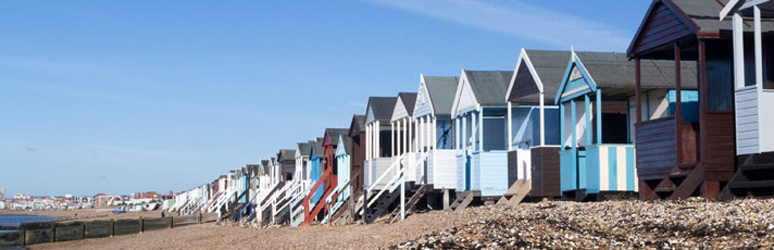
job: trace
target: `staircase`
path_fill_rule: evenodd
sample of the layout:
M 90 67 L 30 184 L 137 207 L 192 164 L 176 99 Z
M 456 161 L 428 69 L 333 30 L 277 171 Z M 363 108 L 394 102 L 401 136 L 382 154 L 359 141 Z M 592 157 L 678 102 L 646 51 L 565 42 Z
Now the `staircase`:
M 645 199 L 648 200 L 666 199 L 673 200 L 684 198 L 691 196 L 702 183 L 704 179 L 704 164 L 691 164 L 689 165 L 682 165 L 674 167 L 666 177 L 654 188 L 652 193 Z
M 472 191 L 464 191 L 462 192 L 458 192 L 455 201 L 454 200 L 449 208 L 456 212 L 461 211 L 469 206 L 475 198 L 475 193 Z
M 755 154 L 757 155 L 740 156 L 740 165 L 733 176 L 720 194 L 720 198 L 725 199 L 732 199 L 736 197 L 759 197 L 763 198 L 774 197 L 774 154 Z
M 411 190 L 407 193 L 411 194 L 406 201 L 404 211 L 406 216 L 414 212 L 414 209 L 418 202 L 424 197 L 426 193 L 430 192 L 432 189 L 432 185 L 418 185 L 417 188 Z M 398 220 L 401 216 L 401 207 L 399 206 L 392 210 L 392 212 L 390 216 L 390 220 L 385 221 L 389 223 L 392 223 Z
M 498 204 L 506 204 L 514 206 L 522 202 L 525 197 L 531 192 L 532 185 L 531 180 L 518 179 L 520 180 L 515 181 L 509 189 L 505 194 L 498 202 Z
M 383 214 L 388 208 L 401 194 L 400 190 L 395 191 L 400 187 L 405 185 L 405 168 L 402 167 L 402 163 L 404 155 L 400 155 L 394 159 L 391 165 L 364 191 L 367 195 L 363 202 L 362 217 L 366 223 L 370 223 Z M 388 174 L 392 174 L 392 177 L 383 188 L 377 191 L 376 189 L 377 185 L 385 179 Z

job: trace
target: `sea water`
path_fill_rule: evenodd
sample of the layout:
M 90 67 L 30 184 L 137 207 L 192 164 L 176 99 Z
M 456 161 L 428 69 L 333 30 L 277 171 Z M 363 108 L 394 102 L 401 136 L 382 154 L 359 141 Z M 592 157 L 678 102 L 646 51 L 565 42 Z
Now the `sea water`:
M 18 226 L 23 223 L 38 222 L 42 222 L 54 220 L 57 217 L 47 216 L 30 215 L 8 214 L 0 214 L 0 226 Z M 6 230 L 0 230 L 0 233 L 9 232 L 13 232 Z

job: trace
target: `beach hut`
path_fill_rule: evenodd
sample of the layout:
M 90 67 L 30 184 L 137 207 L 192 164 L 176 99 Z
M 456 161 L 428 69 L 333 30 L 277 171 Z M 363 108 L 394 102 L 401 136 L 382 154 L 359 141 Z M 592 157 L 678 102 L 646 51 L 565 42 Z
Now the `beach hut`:
M 443 193 L 448 196 L 448 191 L 457 188 L 456 163 L 456 158 L 454 146 L 453 125 L 451 111 L 459 79 L 458 77 L 420 76 L 420 82 L 413 115 L 413 123 L 409 128 L 409 133 L 415 130 L 415 140 L 407 146 L 417 152 L 418 161 L 427 162 L 419 168 L 414 169 L 417 181 L 421 183 L 425 183 L 432 186 L 434 190 L 447 190 Z
M 627 51 L 629 58 L 634 60 L 638 68 L 645 66 L 644 59 L 657 59 L 673 61 L 676 73 L 683 74 L 681 61 L 695 62 L 698 113 L 695 118 L 698 122 L 683 119 L 684 105 L 676 105 L 676 116 L 644 122 L 641 115 L 637 115 L 637 171 L 640 181 L 640 198 L 644 200 L 665 198 L 680 199 L 695 195 L 711 198 L 717 197 L 721 188 L 735 173 L 735 135 L 734 94 L 732 64 L 731 24 L 718 22 L 723 3 L 712 0 L 655 0 L 650 6 Z M 675 98 L 683 101 L 682 90 L 684 85 L 695 83 L 678 81 L 681 77 L 675 76 L 676 87 Z M 633 74 L 637 83 L 641 85 L 643 74 Z M 636 99 L 642 101 L 644 95 L 638 91 Z M 643 108 L 638 108 L 638 113 L 642 112 Z
M 455 119 L 455 134 L 457 166 L 457 192 L 470 191 L 463 195 L 457 197 L 479 197 L 484 199 L 499 198 L 508 190 L 507 165 L 507 152 L 506 121 L 507 105 L 505 101 L 505 94 L 512 76 L 512 71 L 478 71 L 462 70 L 451 111 Z
M 309 158 L 312 144 L 309 142 L 298 142 L 295 152 L 295 172 L 294 174 L 295 178 L 307 184 L 309 180 L 309 173 L 310 169 L 307 168 L 309 163 Z
M 320 216 L 324 216 L 327 211 L 328 207 L 327 199 L 332 193 L 337 184 L 337 178 L 334 168 L 335 161 L 333 157 L 335 145 L 330 137 L 333 135 L 345 134 L 349 131 L 345 129 L 326 129 L 324 133 L 324 137 L 317 141 L 314 146 L 310 155 L 313 161 L 311 177 L 314 182 L 309 192 L 304 199 L 303 203 L 304 211 L 304 219 L 302 224 L 309 225 Z
M 774 66 L 774 42 L 771 37 L 774 31 L 774 1 L 765 0 L 759 1 L 748 1 L 730 0 L 720 13 L 720 20 L 725 24 L 730 23 L 732 27 L 733 50 L 733 84 L 735 93 L 737 170 L 723 191 L 724 198 L 754 196 L 774 196 L 774 124 Z
M 295 150 L 287 149 L 281 149 L 278 154 L 277 159 L 280 165 L 281 177 L 281 181 L 289 181 L 294 179 L 295 167 L 296 167 L 295 158 L 296 155 Z
M 353 181 L 350 174 L 351 164 L 352 140 L 349 136 L 349 130 L 346 130 L 344 134 L 338 135 L 335 152 L 335 168 L 337 171 L 337 186 L 327 202 L 330 204 L 330 209 L 328 221 L 334 222 L 342 216 L 348 208 L 352 192 L 351 186 Z
M 520 200 L 525 195 L 536 197 L 556 197 L 561 196 L 560 187 L 560 166 L 559 153 L 560 149 L 559 128 L 559 114 L 558 106 L 553 103 L 553 98 L 563 77 L 568 60 L 571 56 L 571 51 L 526 50 L 522 48 L 506 94 L 506 99 L 508 107 L 507 119 L 508 157 L 508 184 L 512 187 L 517 188 L 512 195 L 521 194 Z M 520 179 L 524 185 L 514 186 Z
M 412 117 L 414 110 L 414 106 L 416 101 L 417 93 L 399 92 L 390 120 L 391 136 L 391 146 L 392 158 L 396 159 L 400 156 L 404 168 L 406 168 L 407 178 L 408 181 L 416 181 L 416 171 L 413 171 L 414 163 L 417 159 L 415 154 L 410 150 L 408 145 L 412 143 L 414 137 L 411 133 L 410 126 L 409 124 L 412 123 Z
M 380 190 L 386 186 L 391 178 L 390 172 L 387 171 L 391 166 L 393 162 L 391 147 L 391 130 L 389 126 L 390 121 L 397 99 L 396 97 L 370 97 L 367 106 L 365 125 L 366 127 L 366 158 L 364 162 L 365 168 L 365 185 L 370 187 L 373 186 L 375 190 Z M 386 173 L 386 175 L 376 184 L 376 180 Z
M 602 199 L 607 194 L 615 192 L 638 192 L 637 159 L 642 157 L 643 152 L 639 152 L 639 145 L 650 143 L 651 138 L 636 134 L 634 130 L 638 114 L 652 120 L 667 119 L 677 113 L 677 106 L 686 107 L 685 117 L 694 117 L 698 110 L 690 107 L 696 97 L 695 85 L 686 84 L 686 89 L 677 89 L 676 68 L 685 70 L 684 74 L 680 74 L 680 81 L 695 82 L 697 77 L 691 73 L 692 65 L 686 62 L 677 67 L 669 61 L 657 60 L 647 60 L 639 67 L 622 53 L 586 52 L 573 52 L 555 98 L 555 103 L 560 104 L 560 123 L 562 148 L 560 152 L 561 170 L 561 190 L 564 197 L 582 200 L 588 198 Z M 637 92 L 648 94 L 647 100 L 636 101 Z M 639 85 L 629 76 L 641 74 Z M 645 113 L 637 113 L 636 109 L 646 109 Z M 676 100 L 683 100 L 682 105 L 678 105 Z
M 361 196 L 365 182 L 364 181 L 364 165 L 366 150 L 364 143 L 366 142 L 365 137 L 365 115 L 353 115 L 348 135 L 352 142 L 350 156 L 350 179 L 353 180 L 351 185 L 352 189 L 352 194 L 357 197 Z M 356 207 L 362 207 L 362 203 L 356 205 Z

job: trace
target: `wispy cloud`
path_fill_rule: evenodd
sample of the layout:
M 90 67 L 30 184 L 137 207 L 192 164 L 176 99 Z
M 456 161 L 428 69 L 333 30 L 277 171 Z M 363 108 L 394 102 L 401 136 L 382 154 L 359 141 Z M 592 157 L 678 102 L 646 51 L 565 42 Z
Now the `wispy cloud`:
M 569 14 L 555 11 L 521 2 L 509 1 L 505 4 L 497 4 L 489 2 L 469 0 L 366 0 L 374 3 L 408 11 L 427 16 L 475 28 L 511 35 L 549 44 L 559 47 L 568 47 L 573 45 L 582 50 L 608 51 L 613 50 L 621 51 L 629 44 L 629 38 L 625 32 L 610 25 L 589 20 Z

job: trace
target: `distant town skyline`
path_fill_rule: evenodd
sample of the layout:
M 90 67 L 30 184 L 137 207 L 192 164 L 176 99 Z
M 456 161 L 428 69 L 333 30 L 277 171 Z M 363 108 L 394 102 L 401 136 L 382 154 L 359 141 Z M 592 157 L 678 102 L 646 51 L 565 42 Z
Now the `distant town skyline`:
M 0 60 L 0 183 L 8 194 L 59 195 L 129 194 L 137 190 L 182 191 L 213 180 L 222 173 L 274 156 L 279 149 L 292 148 L 299 142 L 321 136 L 326 127 L 348 127 L 352 114 L 363 114 L 368 96 L 396 96 L 398 91 L 415 92 L 421 75 L 459 76 L 461 70 L 514 70 L 520 48 L 598 51 L 624 51 L 651 1 L 558 1 L 346 0 L 317 2 L 252 1 L 179 3 L 150 1 L 116 2 L 47 2 L 5 1 L 0 6 Z M 345 98 L 331 98 L 341 92 Z

